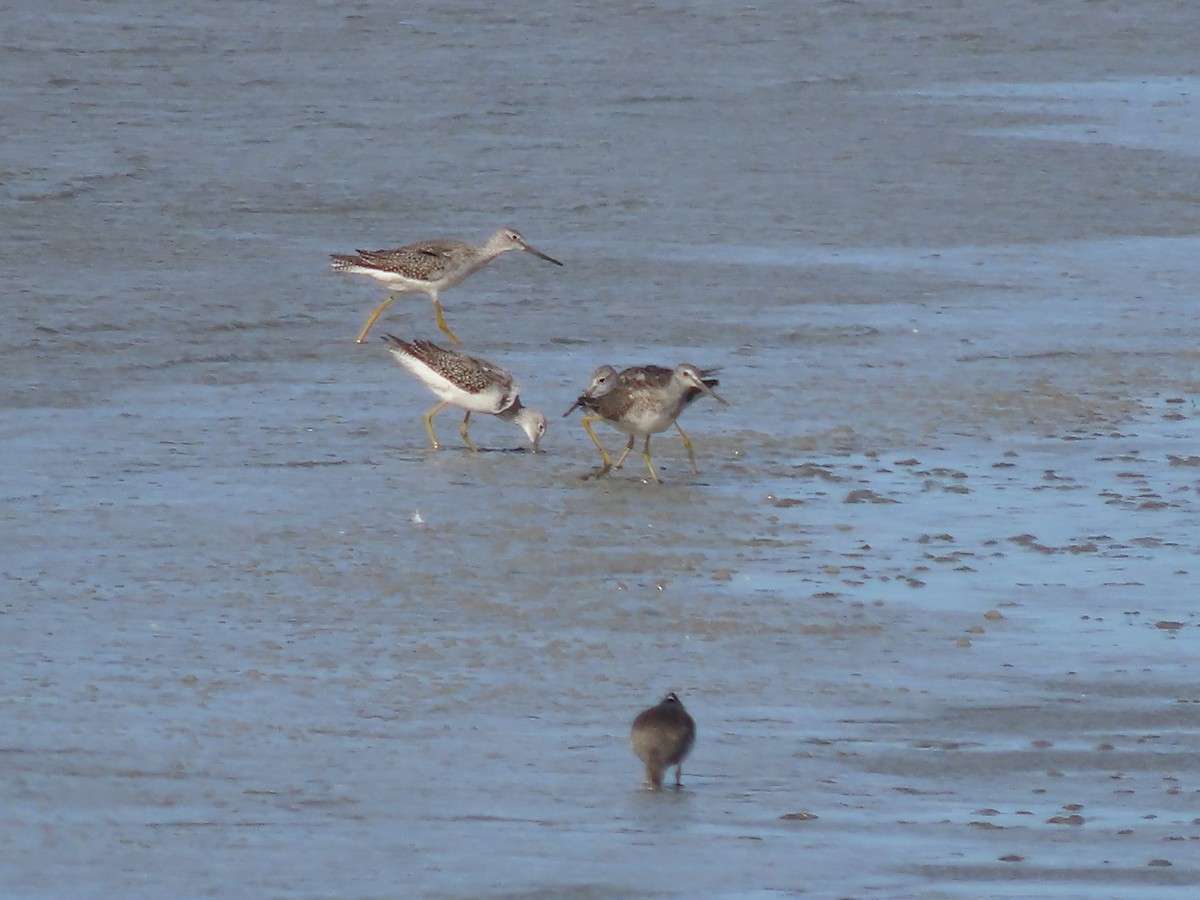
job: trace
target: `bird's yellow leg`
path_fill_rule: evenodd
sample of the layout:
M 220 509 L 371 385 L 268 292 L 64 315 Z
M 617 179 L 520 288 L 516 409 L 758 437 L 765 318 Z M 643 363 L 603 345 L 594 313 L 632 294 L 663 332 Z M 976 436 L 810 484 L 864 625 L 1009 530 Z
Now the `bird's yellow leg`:
M 374 324 L 382 314 L 396 299 L 396 295 L 392 294 L 384 301 L 374 309 L 356 339 L 356 343 L 363 344 L 368 333 Z
M 600 453 L 603 463 L 603 465 L 598 469 L 581 476 L 584 480 L 591 477 L 599 477 L 609 472 L 612 467 L 612 463 L 610 458 L 603 446 L 595 434 L 592 426 L 592 422 L 603 420 L 601 416 L 584 416 L 581 421 L 585 429 Z
M 623 452 L 617 461 L 613 466 L 614 470 L 619 470 L 622 466 L 633 447 L 635 442 L 635 437 L 631 435 Z
M 428 411 L 424 418 L 425 424 L 434 450 L 441 450 L 442 447 L 437 438 L 433 427 L 432 420 L 435 415 L 448 405 L 446 402 L 440 402 Z
M 676 421 L 675 426 L 679 432 L 682 438 L 684 446 L 687 451 L 694 474 L 699 474 L 693 447 L 689 437 Z
M 650 475 L 652 479 L 655 483 L 659 483 L 659 479 L 652 464 L 650 452 L 650 435 L 646 435 L 643 453 L 643 458 Z
M 471 412 L 467 411 L 460 429 L 460 435 L 469 448 L 473 451 L 478 452 L 478 448 L 474 444 L 470 438 L 468 433 L 469 421 L 471 416 Z
M 437 294 L 431 294 L 436 315 L 438 325 L 441 331 L 449 338 L 452 343 L 459 344 L 461 342 L 451 330 L 445 320 L 440 300 Z

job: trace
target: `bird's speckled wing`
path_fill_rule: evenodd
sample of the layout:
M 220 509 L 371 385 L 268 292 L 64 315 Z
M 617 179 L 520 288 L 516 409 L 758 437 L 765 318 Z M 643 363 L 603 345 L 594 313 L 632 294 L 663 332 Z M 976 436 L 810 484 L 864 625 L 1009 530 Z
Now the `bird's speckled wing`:
M 511 373 L 485 360 L 441 347 L 427 340 L 416 340 L 409 346 L 411 354 L 421 360 L 432 369 L 463 390 L 475 394 L 488 390 L 497 390 L 507 397 L 515 399 L 518 393 L 518 388 Z M 501 405 L 501 410 L 511 404 L 511 401 Z
M 611 422 L 619 422 L 625 418 L 636 402 L 638 402 L 641 395 L 640 391 L 622 389 L 623 385 L 618 388 L 599 397 L 581 397 L 582 405 L 589 410 Z
M 621 383 L 634 384 L 644 384 L 650 387 L 660 389 L 669 384 L 673 375 L 673 369 L 655 365 L 647 365 L 625 368 L 620 374 Z
M 672 380 L 674 373 L 674 369 L 655 365 L 628 367 L 620 373 L 621 382 L 643 383 L 653 388 L 661 389 L 667 386 Z M 711 377 L 720 371 L 720 367 L 697 370 L 707 385 Z M 717 386 L 715 380 L 709 387 Z
M 356 257 L 334 255 L 335 261 L 396 273 L 410 279 L 426 281 L 435 280 L 445 272 L 458 266 L 465 250 L 469 252 L 472 248 L 464 242 L 446 239 L 422 241 L 394 249 L 380 250 L 356 250 Z

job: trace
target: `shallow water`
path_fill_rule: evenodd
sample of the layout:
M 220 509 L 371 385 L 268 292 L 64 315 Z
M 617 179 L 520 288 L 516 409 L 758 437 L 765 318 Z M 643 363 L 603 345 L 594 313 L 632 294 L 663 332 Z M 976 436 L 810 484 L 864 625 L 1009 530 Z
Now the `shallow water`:
M 1187 3 L 918 9 L 863 3 L 605 7 L 601 10 L 450 4 L 406 16 L 383 4 L 174 6 L 136 2 L 55 13 L 26 2 L 4 13 L 0 225 L 9 262 L 0 272 L 8 317 L 0 357 L 4 737 L 0 745 L 0 886 L 21 897 L 767 896 L 1002 897 L 1191 897 L 1199 883 L 1200 712 L 1194 574 L 1200 528 L 1195 300 L 1200 284 L 1200 122 L 1194 56 L 1200 17 Z M 328 272 L 326 253 L 448 234 L 477 239 L 508 223 L 566 266 L 508 255 L 445 296 L 446 318 L 471 350 L 510 367 L 552 423 L 542 453 L 464 451 L 453 412 L 436 420 L 448 451 L 430 451 L 420 417 L 435 401 L 374 343 L 352 343 L 379 288 Z M 602 482 L 580 480 L 598 458 L 577 420 L 559 418 L 599 363 L 718 365 L 727 408 L 699 402 L 684 417 L 702 470 L 694 477 L 675 433 L 652 442 L 663 485 L 647 484 L 639 458 Z M 676 689 L 700 727 L 682 792 L 645 793 L 626 735 L 635 712 Z M 436 338 L 428 300 L 400 300 L 377 329 Z M 475 442 L 496 451 L 520 447 L 520 431 L 490 419 L 472 422 Z

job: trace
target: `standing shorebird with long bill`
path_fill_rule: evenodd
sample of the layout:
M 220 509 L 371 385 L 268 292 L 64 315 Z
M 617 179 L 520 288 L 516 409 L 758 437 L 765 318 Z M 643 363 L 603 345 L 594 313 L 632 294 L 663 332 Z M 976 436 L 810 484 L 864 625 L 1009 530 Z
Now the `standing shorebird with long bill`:
M 514 251 L 525 251 L 558 266 L 563 264 L 528 244 L 516 229 L 506 228 L 496 231 L 485 243 L 475 246 L 456 239 L 431 239 L 388 250 L 357 250 L 355 254 L 331 254 L 332 268 L 338 272 L 371 276 L 388 287 L 390 296 L 373 310 L 355 341 L 362 344 L 374 323 L 398 297 L 408 293 L 424 293 L 432 299 L 439 328 L 454 343 L 460 343 L 445 321 L 440 298 L 440 292 L 452 288 L 499 256 Z
M 511 373 L 485 360 L 443 348 L 429 341 L 417 340 L 410 343 L 386 334 L 384 338 L 394 358 L 439 397 L 440 402 L 426 413 L 424 420 L 433 448 L 442 449 L 433 427 L 432 418 L 449 404 L 465 411 L 465 417 L 460 428 L 460 436 L 472 451 L 478 450 L 467 433 L 472 412 L 486 413 L 516 424 L 525 432 L 535 453 L 547 427 L 543 413 L 522 405 L 517 384 Z
M 694 473 L 699 473 L 691 440 L 676 420 L 683 410 L 702 395 L 709 395 L 725 406 L 729 403 L 712 389 L 720 383 L 712 376 L 717 369 L 702 370 L 689 363 L 683 363 L 672 369 L 654 365 L 631 367 L 619 372 L 611 366 L 601 366 L 592 375 L 588 388 L 564 415 L 569 415 L 577 406 L 586 410 L 581 423 L 601 454 L 602 466 L 582 477 L 599 477 L 622 466 L 638 437 L 644 437 L 643 458 L 652 481 L 659 482 L 650 454 L 650 436 L 674 426 L 680 433 Z M 603 421 L 629 436 L 625 450 L 614 464 L 592 428 L 592 423 Z

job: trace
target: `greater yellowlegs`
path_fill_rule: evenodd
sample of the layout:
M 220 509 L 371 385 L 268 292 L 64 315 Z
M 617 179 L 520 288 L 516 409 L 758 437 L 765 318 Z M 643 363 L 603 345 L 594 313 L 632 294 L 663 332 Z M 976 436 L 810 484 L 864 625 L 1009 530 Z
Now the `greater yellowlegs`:
M 682 763 L 694 746 L 696 734 L 695 722 L 687 712 L 676 694 L 671 692 L 657 705 L 646 709 L 637 715 L 631 728 L 630 741 L 635 753 L 645 765 L 645 780 L 647 787 L 653 790 L 661 790 L 666 770 L 675 765 L 675 783 L 677 787 L 681 785 L 681 771 Z
M 432 300 L 440 329 L 453 343 L 461 343 L 446 324 L 441 305 L 440 292 L 453 287 L 500 255 L 513 251 L 525 251 L 558 266 L 563 264 L 529 245 L 516 230 L 505 228 L 499 230 L 481 245 L 475 246 L 456 239 L 435 239 L 421 241 L 394 249 L 373 251 L 359 250 L 353 255 L 331 254 L 332 268 L 338 272 L 371 276 L 389 287 L 389 297 L 374 309 L 356 339 L 356 343 L 364 343 L 369 330 L 384 311 L 400 296 L 407 293 L 426 293 Z
M 448 404 L 466 411 L 459 433 L 471 451 L 478 450 L 468 435 L 469 420 L 473 412 L 490 414 L 519 425 L 531 441 L 533 451 L 537 452 L 540 440 L 546 429 L 546 420 L 542 412 L 523 406 L 519 397 L 519 388 L 511 373 L 487 361 L 456 351 L 445 349 L 425 340 L 406 342 L 389 334 L 383 337 L 394 357 L 440 398 L 440 402 L 426 413 L 424 419 L 434 450 L 442 449 L 434 431 L 432 418 Z
M 674 426 L 680 433 L 694 473 L 698 471 L 691 440 L 677 422 L 679 413 L 704 393 L 726 406 L 728 402 L 713 390 L 720 382 L 710 377 L 717 369 L 702 370 L 684 362 L 673 369 L 652 365 L 627 368 L 619 373 L 611 366 L 602 366 L 593 373 L 587 390 L 563 416 L 580 406 L 586 411 L 581 422 L 601 454 L 602 466 L 582 477 L 598 477 L 622 466 L 638 437 L 645 437 L 643 458 L 652 480 L 659 481 L 650 456 L 650 436 Z M 615 466 L 591 426 L 595 421 L 604 421 L 630 437 Z

